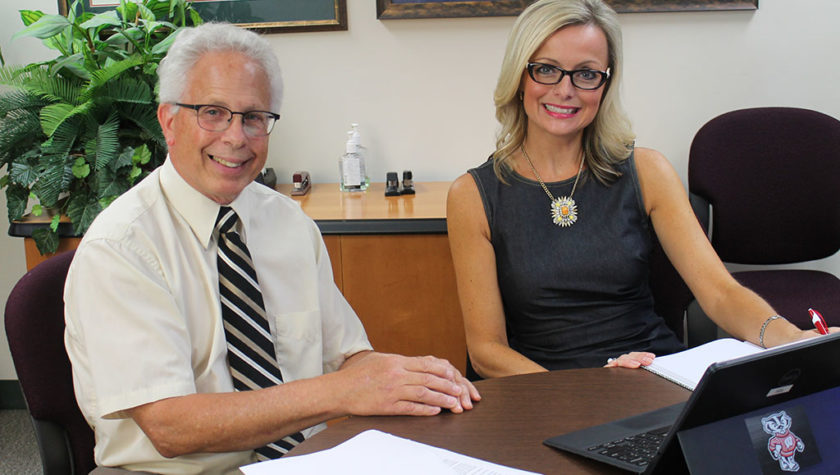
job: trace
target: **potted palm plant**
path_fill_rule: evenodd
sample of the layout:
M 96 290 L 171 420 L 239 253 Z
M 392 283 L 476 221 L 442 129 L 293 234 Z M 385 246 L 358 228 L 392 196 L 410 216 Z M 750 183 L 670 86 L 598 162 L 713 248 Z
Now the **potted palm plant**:
M 0 188 L 5 189 L 9 221 L 15 223 L 26 217 L 41 217 L 46 223 L 30 232 L 41 254 L 54 252 L 58 246 L 59 221 L 69 221 L 74 235 L 82 235 L 101 210 L 164 161 L 166 154 L 165 142 L 156 118 L 156 68 L 181 28 L 201 23 L 201 18 L 186 0 L 122 0 L 115 9 L 95 14 L 81 10 L 80 0 L 75 0 L 66 15 L 47 15 L 40 11 L 20 10 L 25 28 L 12 37 L 34 36 L 59 53 L 54 59 L 22 66 L 3 66 L 0 70 Z

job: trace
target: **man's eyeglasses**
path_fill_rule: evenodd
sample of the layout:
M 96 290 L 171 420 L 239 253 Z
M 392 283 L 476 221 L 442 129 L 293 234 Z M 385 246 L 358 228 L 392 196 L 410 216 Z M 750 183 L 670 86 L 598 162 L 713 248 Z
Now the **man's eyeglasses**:
M 175 105 L 192 109 L 196 111 L 198 125 L 202 128 L 209 131 L 224 131 L 230 126 L 233 116 L 237 114 L 242 116 L 243 130 L 246 135 L 253 137 L 260 137 L 269 135 L 272 130 L 274 125 L 279 118 L 279 114 L 266 111 L 255 111 L 235 112 L 223 106 L 208 104 L 193 104 L 175 103 Z
M 532 62 L 527 64 L 527 71 L 532 79 L 539 84 L 550 85 L 558 84 L 567 75 L 569 75 L 572 85 L 577 88 L 584 90 L 594 90 L 599 88 L 607 81 L 610 76 L 610 69 L 603 71 L 588 69 L 583 69 L 568 71 L 553 65 L 542 63 Z

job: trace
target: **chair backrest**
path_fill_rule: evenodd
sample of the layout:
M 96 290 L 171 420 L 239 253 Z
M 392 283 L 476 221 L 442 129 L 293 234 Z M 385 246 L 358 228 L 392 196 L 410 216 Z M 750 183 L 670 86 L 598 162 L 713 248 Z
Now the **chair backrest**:
M 69 251 L 47 259 L 22 277 L 9 295 L 5 310 L 6 331 L 14 364 L 30 414 L 34 422 L 45 474 L 62 473 L 88 473 L 95 468 L 94 455 L 94 434 L 80 412 L 75 397 L 70 363 L 64 345 L 64 314 L 63 291 L 67 273 L 75 251 Z
M 658 239 L 654 236 L 653 249 L 650 256 L 649 268 L 650 270 L 649 283 L 654 302 L 654 309 L 657 315 L 661 316 L 669 327 L 677 336 L 680 341 L 684 341 L 686 334 L 686 329 L 684 323 L 684 317 L 686 309 L 693 299 L 693 295 L 677 271 L 673 266 L 659 243 Z
M 834 255 L 840 248 L 840 120 L 812 110 L 783 107 L 765 107 L 732 111 L 712 119 L 696 133 L 690 149 L 688 172 L 689 191 L 711 203 L 711 241 L 721 259 L 726 262 L 743 264 L 782 264 L 819 259 Z

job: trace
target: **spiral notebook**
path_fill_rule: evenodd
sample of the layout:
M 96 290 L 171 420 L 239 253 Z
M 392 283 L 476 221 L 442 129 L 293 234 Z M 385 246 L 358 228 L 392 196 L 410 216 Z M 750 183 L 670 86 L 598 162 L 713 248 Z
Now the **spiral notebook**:
M 653 363 L 643 368 L 665 378 L 690 390 L 694 390 L 706 370 L 712 363 L 725 361 L 753 354 L 764 351 L 764 349 L 754 344 L 730 338 L 722 338 L 681 352 L 655 358 Z

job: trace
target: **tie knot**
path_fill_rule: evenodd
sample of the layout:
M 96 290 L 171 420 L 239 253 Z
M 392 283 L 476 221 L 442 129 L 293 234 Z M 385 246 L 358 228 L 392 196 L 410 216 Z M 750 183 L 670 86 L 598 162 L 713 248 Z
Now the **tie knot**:
M 220 234 L 225 234 L 233 230 L 234 227 L 239 218 L 235 211 L 230 207 L 222 206 L 219 211 L 216 222 L 216 228 L 219 230 Z

